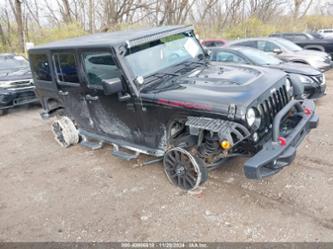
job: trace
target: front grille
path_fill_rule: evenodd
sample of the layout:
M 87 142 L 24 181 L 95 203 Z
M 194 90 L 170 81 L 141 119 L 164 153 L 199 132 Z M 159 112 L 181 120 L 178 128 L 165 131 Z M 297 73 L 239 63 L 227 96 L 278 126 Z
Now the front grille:
M 325 79 L 323 74 L 319 74 L 321 75 L 314 76 L 312 77 L 315 82 L 319 85 L 325 84 Z
M 262 102 L 258 107 L 262 119 L 261 128 L 271 128 L 275 115 L 288 103 L 290 99 L 289 99 L 285 85 L 284 85 L 279 88 L 274 90 L 271 90 L 271 95 L 263 101 Z
M 32 82 L 33 81 L 27 80 L 21 80 L 19 81 L 14 81 L 9 84 L 12 86 L 17 87 L 24 86 L 28 86 L 33 85 Z

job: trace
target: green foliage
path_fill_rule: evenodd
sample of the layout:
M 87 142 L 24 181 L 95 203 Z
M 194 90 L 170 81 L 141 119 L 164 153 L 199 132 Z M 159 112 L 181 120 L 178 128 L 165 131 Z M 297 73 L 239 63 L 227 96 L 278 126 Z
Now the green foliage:
M 224 37 L 228 39 L 233 39 L 245 37 L 266 36 L 274 32 L 275 32 L 275 26 L 270 24 L 264 23 L 257 18 L 255 17 L 250 17 L 250 18 L 246 20 L 246 21 L 239 24 L 226 29 L 224 33 Z
M 233 39 L 249 37 L 267 36 L 268 35 L 275 32 L 298 32 L 315 31 L 322 28 L 333 28 L 333 16 L 317 16 L 314 15 L 310 16 L 306 16 L 298 19 L 294 19 L 290 16 L 282 16 L 277 20 L 273 22 L 267 22 L 265 23 L 255 17 L 251 17 L 246 20 L 245 21 L 235 25 L 231 25 L 223 30 L 218 29 L 217 25 L 211 27 L 207 27 L 207 25 L 196 25 L 196 30 L 200 37 L 200 39 L 211 38 L 224 38 L 232 40 Z
M 322 16 L 312 15 L 296 19 L 290 16 L 282 16 L 273 22 L 264 22 L 254 16 L 251 17 L 244 21 L 234 25 L 229 23 L 223 31 L 218 24 L 210 25 L 201 23 L 195 24 L 196 32 L 200 35 L 200 39 L 211 38 L 219 38 L 234 39 L 246 37 L 265 36 L 275 32 L 296 32 L 311 31 L 323 28 L 333 28 L 333 16 Z M 41 28 L 34 26 L 28 28 L 29 32 L 26 35 L 26 42 L 32 42 L 36 45 L 46 43 L 53 41 L 75 37 L 87 34 L 87 33 L 79 23 L 72 23 L 70 24 L 62 24 L 58 26 L 49 28 L 45 27 Z M 12 31 L 6 34 L 6 42 L 4 45 L 0 40 L 0 52 L 18 52 L 18 37 L 16 32 L 13 32 L 16 28 L 15 24 L 11 22 L 11 27 Z M 144 23 L 129 24 L 123 23 L 113 25 L 108 31 L 127 30 L 141 28 L 151 26 Z M 5 27 L 4 23 L 2 26 Z
M 79 24 L 75 23 L 70 23 L 72 24 L 63 24 L 54 28 L 50 29 L 45 28 L 41 30 L 39 30 L 31 34 L 30 33 L 31 38 L 30 41 L 34 43 L 35 43 L 35 45 L 46 43 L 53 41 L 59 40 L 76 37 L 81 36 L 87 34 Z
M 53 41 L 69 38 L 80 36 L 86 34 L 86 33 L 80 25 L 76 23 L 72 23 L 70 24 L 63 24 L 59 26 L 52 28 L 45 28 L 34 30 L 30 29 L 28 37 L 26 35 L 26 42 L 32 42 L 36 45 Z M 0 41 L 0 52 L 18 52 L 18 37 L 16 32 L 12 32 L 7 35 L 10 42 L 10 44 L 4 44 Z M 16 28 L 13 24 L 12 27 L 15 31 Z

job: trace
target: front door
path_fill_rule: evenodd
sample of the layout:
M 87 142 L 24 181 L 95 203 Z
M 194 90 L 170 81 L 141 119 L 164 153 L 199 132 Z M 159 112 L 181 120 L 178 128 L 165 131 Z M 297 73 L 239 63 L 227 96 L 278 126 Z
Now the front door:
M 110 51 L 106 50 L 95 51 L 81 51 L 80 56 L 82 65 L 82 69 L 84 72 L 87 89 L 85 96 L 87 101 L 92 121 L 91 124 L 92 128 L 99 134 L 115 139 L 119 139 L 128 143 L 135 144 L 140 144 L 141 140 L 139 115 L 137 110 L 136 97 L 134 96 L 124 101 L 120 101 L 119 97 L 117 93 L 109 95 L 105 95 L 103 88 L 103 81 L 110 81 L 118 79 L 121 79 L 126 92 L 130 92 L 126 88 L 125 79 L 120 69 L 116 64 Z

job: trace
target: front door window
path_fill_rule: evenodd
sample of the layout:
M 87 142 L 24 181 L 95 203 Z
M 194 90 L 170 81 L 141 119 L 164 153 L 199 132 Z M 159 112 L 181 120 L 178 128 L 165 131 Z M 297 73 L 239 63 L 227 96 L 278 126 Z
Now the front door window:
M 102 80 L 110 80 L 121 77 L 121 72 L 115 63 L 112 56 L 110 52 L 85 52 L 82 54 L 86 75 L 88 80 L 87 84 L 88 88 L 103 89 L 102 84 Z

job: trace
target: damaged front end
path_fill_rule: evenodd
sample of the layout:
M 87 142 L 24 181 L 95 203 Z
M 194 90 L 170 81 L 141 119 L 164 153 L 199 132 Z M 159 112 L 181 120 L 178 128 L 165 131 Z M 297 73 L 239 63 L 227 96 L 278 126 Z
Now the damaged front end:
M 247 177 L 251 179 L 260 179 L 275 174 L 292 162 L 296 154 L 296 149 L 310 130 L 317 127 L 319 119 L 315 112 L 315 105 L 313 101 L 309 100 L 302 101 L 298 100 L 292 100 L 276 113 L 272 121 L 270 131 L 265 130 L 267 135 L 255 138 L 253 131 L 245 126 L 237 122 L 201 117 L 188 117 L 186 124 L 189 128 L 189 133 L 198 138 L 195 148 L 191 150 L 193 154 L 201 159 L 204 163 L 207 169 L 213 169 L 219 166 L 228 158 L 236 156 L 252 156 L 244 163 L 244 172 Z
M 258 179 L 275 174 L 283 168 L 291 163 L 295 157 L 297 147 L 308 133 L 312 129 L 317 127 L 319 120 L 318 116 L 315 113 L 315 105 L 313 101 L 309 100 L 302 101 L 292 100 L 280 111 L 277 114 L 274 118 L 272 128 L 272 135 L 270 139 L 262 145 L 262 149 L 247 161 L 245 163 L 244 168 L 244 172 L 247 177 L 251 179 Z
M 231 157 L 237 155 L 234 153 L 237 153 L 235 149 L 241 143 L 248 138 L 251 134 L 249 130 L 243 125 L 239 123 L 225 120 L 208 118 L 204 117 L 193 117 L 189 116 L 185 125 L 189 127 L 189 134 L 198 138 L 197 145 L 197 153 L 199 157 L 203 159 L 206 164 L 206 168 L 211 169 L 217 167 L 224 162 L 226 158 Z

